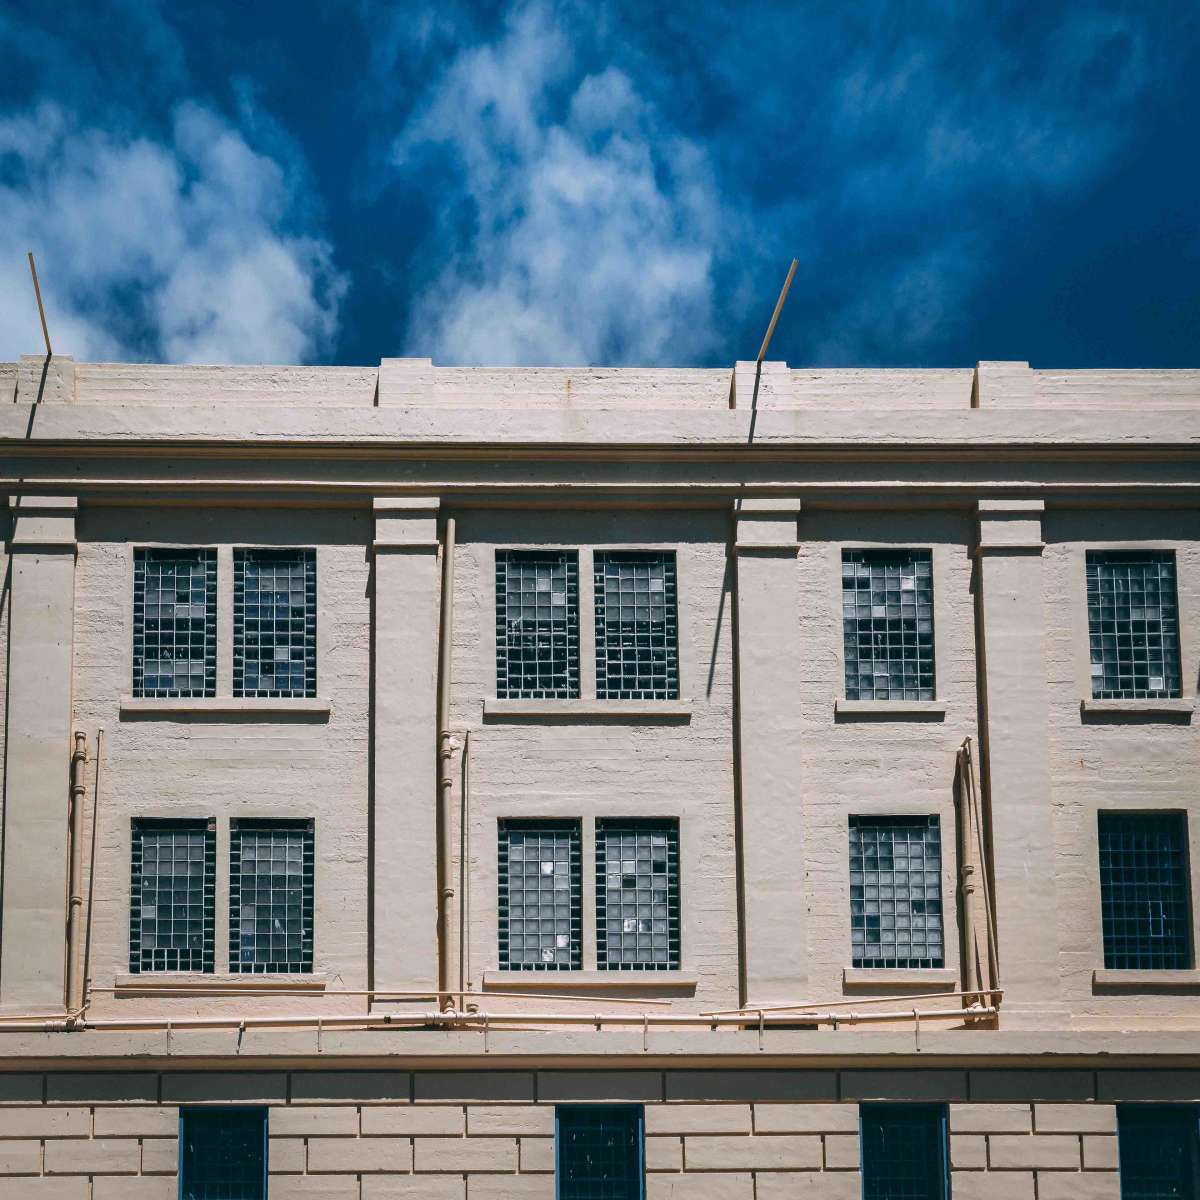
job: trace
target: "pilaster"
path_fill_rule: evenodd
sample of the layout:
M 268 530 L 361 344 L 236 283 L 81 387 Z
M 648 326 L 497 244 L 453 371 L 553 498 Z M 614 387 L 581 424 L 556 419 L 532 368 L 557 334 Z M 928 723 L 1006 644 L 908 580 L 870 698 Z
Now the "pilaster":
M 1000 985 L 1004 990 L 1002 1019 L 1006 1025 L 1040 1026 L 1059 1006 L 1058 918 L 1049 757 L 1049 715 L 1042 554 L 1042 500 L 981 500 L 978 504 L 976 600 L 985 778 L 992 833 Z
M 437 660 L 440 593 L 438 563 L 438 500 L 426 498 L 377 498 L 374 503 L 373 667 L 371 848 L 372 910 L 372 986 L 380 990 L 437 990 L 437 799 L 436 766 Z
M 736 642 L 742 924 L 745 1001 L 766 1003 L 802 1000 L 807 979 L 807 902 L 801 776 L 800 709 L 802 653 L 799 643 L 800 598 L 797 565 L 799 500 L 741 500 L 734 509 L 737 593 Z
M 13 522 L 10 543 L 10 615 L 3 855 L 3 924 L 0 933 L 0 1010 L 53 1011 L 64 1007 L 67 905 L 68 816 L 77 500 L 72 497 L 13 496 L 8 499 Z

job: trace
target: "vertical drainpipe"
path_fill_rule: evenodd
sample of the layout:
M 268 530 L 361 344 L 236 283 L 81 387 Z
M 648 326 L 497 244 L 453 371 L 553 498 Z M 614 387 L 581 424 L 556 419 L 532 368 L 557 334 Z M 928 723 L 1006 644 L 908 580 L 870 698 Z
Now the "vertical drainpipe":
M 978 874 L 980 867 L 975 851 L 975 807 L 972 794 L 973 784 L 968 746 L 965 742 L 957 753 L 958 779 L 958 852 L 960 893 L 962 897 L 962 929 L 961 948 L 963 968 L 962 988 L 971 993 L 981 986 L 978 959 Z M 965 998 L 971 1002 L 978 1001 L 979 996 Z
M 82 866 L 82 813 L 85 788 L 84 769 L 87 759 L 86 738 L 84 733 L 75 731 L 70 767 L 70 857 L 68 891 L 69 899 L 65 1007 L 68 1013 L 79 1011 L 83 1004 L 79 957 L 82 904 L 81 882 Z
M 445 518 L 442 545 L 441 616 L 439 628 L 438 663 L 437 751 L 437 867 L 438 915 L 437 923 L 439 1007 L 444 1010 L 453 1006 L 454 1000 L 451 995 L 450 910 L 454 895 L 449 879 L 451 852 L 450 834 L 451 830 L 450 809 L 453 782 L 451 770 L 452 751 L 449 724 L 449 709 L 453 623 L 454 567 L 456 528 L 455 517 Z

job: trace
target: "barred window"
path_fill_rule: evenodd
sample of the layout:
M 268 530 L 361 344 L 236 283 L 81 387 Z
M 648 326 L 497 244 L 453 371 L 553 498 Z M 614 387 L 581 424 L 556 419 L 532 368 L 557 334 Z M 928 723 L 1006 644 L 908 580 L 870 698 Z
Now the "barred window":
M 130 931 L 130 969 L 131 973 L 180 971 L 212 973 L 214 966 L 215 858 L 215 823 L 211 820 L 171 820 L 137 819 L 132 824 Z
M 184 1200 L 265 1200 L 267 1193 L 267 1108 L 183 1108 L 181 1114 L 179 1180 L 179 1197 Z
M 1192 938 L 1186 820 L 1183 812 L 1158 813 L 1101 811 L 1098 815 L 1100 882 L 1105 967 L 1112 969 L 1189 969 L 1192 965 Z
M 941 883 L 940 825 L 938 817 L 850 817 L 850 885 L 852 964 L 859 968 L 939 968 L 945 965 Z
M 860 1107 L 863 1187 L 863 1200 L 946 1200 L 949 1194 L 946 1108 L 940 1105 L 896 1104 L 869 1104 Z
M 617 551 L 594 553 L 597 696 L 602 699 L 679 699 L 679 687 L 676 562 L 674 553 Z
M 573 551 L 497 551 L 496 560 L 497 695 L 502 698 L 577 698 L 580 690 L 579 667 L 578 555 Z
M 642 1200 L 644 1194 L 643 1109 L 639 1106 L 607 1105 L 559 1106 L 556 1110 L 556 1194 L 559 1200 Z
M 216 683 L 216 551 L 211 549 L 138 549 L 134 549 L 133 695 L 140 697 L 171 698 L 215 696 Z
M 582 929 L 581 834 L 578 820 L 521 821 L 505 820 L 499 825 L 499 958 L 501 968 L 525 970 L 578 970 L 582 964 L 581 933 Z
M 233 692 L 236 697 L 268 697 L 279 698 L 316 697 L 316 554 L 312 549 L 234 549 L 234 621 Z
M 264 821 L 240 819 L 231 822 L 230 863 L 230 971 L 237 973 L 310 973 L 313 965 L 314 834 L 313 821 Z
M 1180 651 L 1174 553 L 1168 552 L 1136 551 L 1088 551 L 1086 558 L 1087 592 L 1092 693 L 1095 699 L 1172 698 L 1181 696 Z
M 931 552 L 924 550 L 844 550 L 842 570 L 845 679 L 847 700 L 934 700 L 935 692 Z
M 679 831 L 677 820 L 603 820 L 596 821 L 597 966 L 602 970 L 648 970 L 677 969 L 680 965 Z
M 1118 1138 L 1121 1196 L 1125 1200 L 1194 1200 L 1199 1188 L 1200 1142 L 1198 1135 L 1199 1107 L 1191 1105 L 1138 1104 L 1118 1106 Z

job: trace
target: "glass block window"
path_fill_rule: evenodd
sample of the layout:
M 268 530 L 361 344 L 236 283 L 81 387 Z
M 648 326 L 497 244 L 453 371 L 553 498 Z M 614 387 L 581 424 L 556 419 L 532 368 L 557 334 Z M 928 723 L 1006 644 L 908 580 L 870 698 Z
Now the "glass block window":
M 215 823 L 210 820 L 140 820 L 132 823 L 130 934 L 130 971 L 134 973 L 183 971 L 212 973 L 214 969 L 215 854 Z
M 597 696 L 602 699 L 679 699 L 679 687 L 676 563 L 674 553 L 644 552 L 595 552 L 594 561 Z
M 496 559 L 497 695 L 502 698 L 575 698 L 579 696 L 579 661 L 578 557 L 575 551 L 497 551 Z
M 850 887 L 852 962 L 856 968 L 941 968 L 944 964 L 944 937 L 942 913 L 940 827 L 938 817 L 850 817 Z
M 597 820 L 596 829 L 597 967 L 602 970 L 648 970 L 679 969 L 680 963 L 679 831 L 677 821 L 641 820 Z
M 184 1108 L 181 1112 L 179 1194 L 182 1200 L 267 1200 L 267 1108 L 214 1108 L 194 1109 Z
M 1121 1194 L 1122 1200 L 1194 1200 L 1200 1192 L 1200 1140 L 1198 1136 L 1198 1117 L 1200 1109 L 1190 1105 L 1124 1105 L 1118 1107 L 1118 1138 Z
M 280 822 L 237 820 L 231 822 L 230 861 L 230 971 L 242 973 L 310 973 L 313 965 L 314 833 L 312 820 Z
M 581 838 L 579 821 L 501 821 L 499 829 L 499 956 L 501 969 L 536 970 L 568 970 L 582 967 L 581 931 L 582 927 Z
M 316 697 L 316 554 L 312 549 L 234 549 L 234 622 L 233 689 L 235 697 Z
M 1174 554 L 1170 552 L 1131 551 L 1088 551 L 1086 567 L 1092 694 L 1096 699 L 1171 698 L 1181 695 L 1180 651 Z
M 846 697 L 852 700 L 933 700 L 935 696 L 931 552 L 924 550 L 848 550 L 843 552 L 843 621 Z
M 643 1110 L 638 1106 L 598 1106 L 559 1106 L 556 1111 L 556 1151 L 557 1197 L 561 1200 L 643 1200 Z
M 1191 911 L 1186 821 L 1184 813 L 1104 812 L 1098 813 L 1099 866 L 1105 967 L 1112 969 L 1189 969 L 1192 965 Z
M 216 685 L 216 552 L 212 549 L 134 549 L 133 694 L 139 697 L 174 698 L 214 696 Z
M 864 1200 L 945 1200 L 949 1197 L 945 1106 L 938 1105 L 873 1104 L 861 1106 L 861 1139 Z

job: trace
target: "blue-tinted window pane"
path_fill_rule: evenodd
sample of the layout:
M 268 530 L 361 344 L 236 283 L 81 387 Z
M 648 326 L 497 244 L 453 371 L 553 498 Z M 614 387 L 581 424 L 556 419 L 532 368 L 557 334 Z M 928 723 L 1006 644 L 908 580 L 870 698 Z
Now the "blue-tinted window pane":
M 1197 1163 L 1198 1149 L 1197 1126 L 1198 1112 L 1194 1106 L 1146 1106 L 1122 1106 L 1118 1111 L 1120 1170 L 1122 1200 L 1196 1200 L 1198 1179 Z
M 234 551 L 234 627 L 233 688 L 235 696 L 279 698 L 316 697 L 316 557 L 313 549 L 240 549 Z
M 180 1200 L 266 1200 L 266 1141 L 267 1109 L 184 1110 L 182 1116 L 180 1168 Z
M 944 1106 L 898 1105 L 864 1105 L 861 1109 L 864 1200 L 947 1200 L 946 1115 Z
M 209 549 L 137 549 L 134 554 L 133 695 L 140 697 L 171 698 L 215 696 L 216 669 L 216 551 Z
M 1108 812 L 1099 813 L 1098 826 L 1100 883 L 1105 967 L 1112 969 L 1189 969 L 1192 964 L 1192 946 L 1186 824 L 1184 813 Z
M 579 697 L 578 557 L 575 551 L 498 551 L 496 555 L 496 621 L 497 695 L 502 698 L 575 698 Z
M 596 823 L 596 881 L 597 965 L 600 970 L 647 970 L 678 969 L 680 960 L 679 867 L 679 832 L 677 820 L 599 819 Z
M 501 821 L 499 827 L 498 864 L 498 932 L 500 968 L 522 970 L 578 970 L 582 964 L 582 876 L 580 823 L 572 820 L 544 821 Z
M 314 855 L 314 826 L 312 820 L 284 821 L 235 820 L 231 822 L 230 878 L 230 971 L 237 973 L 310 973 L 313 961 Z
M 674 553 L 652 552 L 597 552 L 594 557 L 597 696 L 602 699 L 679 699 L 676 563 Z
M 643 1200 L 642 1110 L 638 1107 L 620 1106 L 562 1107 L 557 1110 L 557 1160 L 559 1200 Z

